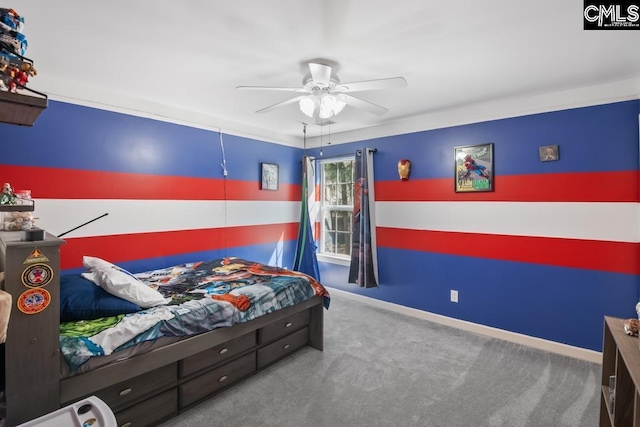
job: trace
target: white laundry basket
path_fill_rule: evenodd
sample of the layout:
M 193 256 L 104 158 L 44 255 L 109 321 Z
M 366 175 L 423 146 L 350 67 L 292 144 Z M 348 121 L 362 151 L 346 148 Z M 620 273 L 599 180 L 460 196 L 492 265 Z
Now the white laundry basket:
M 91 396 L 87 398 L 69 405 L 54 412 L 45 415 L 16 427 L 117 427 L 116 419 L 112 411 L 102 400 L 95 396 Z

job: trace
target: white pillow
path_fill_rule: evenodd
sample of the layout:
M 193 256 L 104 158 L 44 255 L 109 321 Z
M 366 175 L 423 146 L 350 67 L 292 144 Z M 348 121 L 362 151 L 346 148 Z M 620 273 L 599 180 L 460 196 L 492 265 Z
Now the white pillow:
M 82 274 L 83 277 L 95 283 L 109 293 L 135 304 L 142 308 L 147 308 L 167 304 L 171 300 L 164 298 L 160 292 L 144 284 L 127 271 L 111 263 L 97 257 L 83 256 L 83 265 L 90 271 Z

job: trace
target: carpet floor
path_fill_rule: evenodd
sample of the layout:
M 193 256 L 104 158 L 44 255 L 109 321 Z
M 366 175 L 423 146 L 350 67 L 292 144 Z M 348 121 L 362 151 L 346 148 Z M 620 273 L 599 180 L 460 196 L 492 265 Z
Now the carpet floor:
M 329 310 L 325 311 L 325 343 L 323 352 L 310 348 L 305 348 L 164 424 L 163 427 L 244 426 L 304 427 L 308 426 L 345 427 L 401 426 L 452 427 L 594 427 L 598 424 L 601 365 L 465 331 L 374 307 L 334 292 Z

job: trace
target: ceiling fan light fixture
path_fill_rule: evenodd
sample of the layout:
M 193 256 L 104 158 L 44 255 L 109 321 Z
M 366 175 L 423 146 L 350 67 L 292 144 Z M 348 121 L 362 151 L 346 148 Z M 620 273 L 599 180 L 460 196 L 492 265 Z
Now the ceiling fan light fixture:
M 314 97 L 312 96 L 308 96 L 304 98 L 302 98 L 299 102 L 300 110 L 306 115 L 309 117 L 313 117 L 314 111 L 316 107 L 316 101 Z
M 346 104 L 344 101 L 335 96 L 331 94 L 323 94 L 320 101 L 320 105 L 319 118 L 326 119 L 336 115 L 342 111 Z
M 320 101 L 320 106 L 319 117 L 322 119 L 327 119 L 333 115 L 333 110 L 335 102 L 335 98 L 330 95 L 323 95 Z
M 334 115 L 338 114 L 343 110 L 346 105 L 345 98 L 345 96 L 341 94 L 337 94 L 339 95 L 335 96 L 336 101 L 334 105 Z
M 262 113 L 293 104 L 298 103 L 301 112 L 311 118 L 326 120 L 341 113 L 346 105 L 380 116 L 386 113 L 388 109 L 350 94 L 350 92 L 359 92 L 406 87 L 408 82 L 402 77 L 397 77 L 359 81 L 342 84 L 338 76 L 332 73 L 332 66 L 321 63 L 308 62 L 309 73 L 304 76 L 301 87 L 240 86 L 236 89 L 251 89 L 263 91 L 268 90 L 295 93 L 294 97 L 288 99 L 258 110 L 255 113 Z M 322 122 L 316 119 L 316 123 Z

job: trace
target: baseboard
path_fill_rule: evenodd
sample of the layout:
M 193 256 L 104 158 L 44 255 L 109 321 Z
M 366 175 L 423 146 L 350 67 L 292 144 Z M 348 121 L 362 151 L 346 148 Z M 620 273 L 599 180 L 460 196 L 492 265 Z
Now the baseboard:
M 520 344 L 539 349 L 595 363 L 602 363 L 602 353 L 595 351 L 517 333 L 457 319 L 384 301 L 379 300 L 335 288 L 327 287 L 330 293 L 336 294 L 366 303 L 372 306 L 402 314 L 469 331 L 491 337 Z

